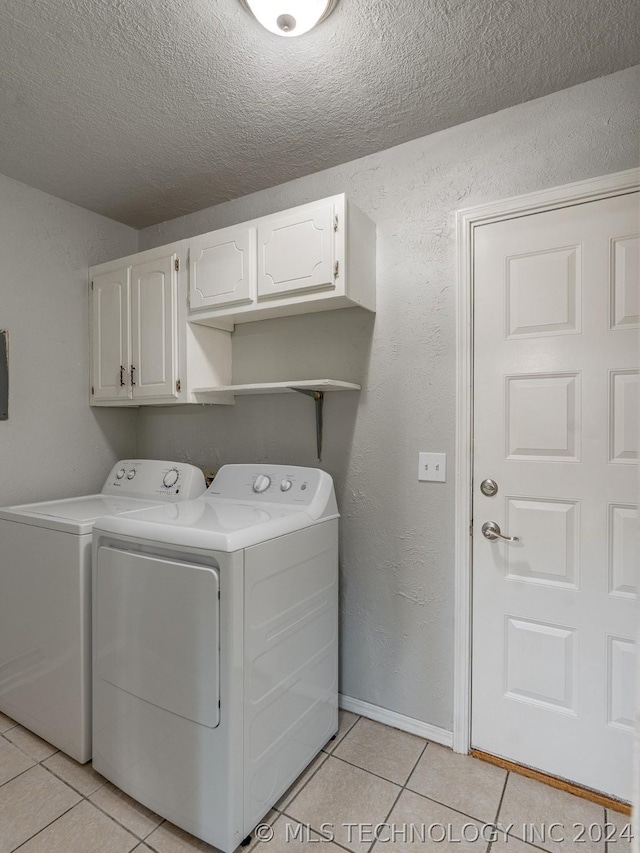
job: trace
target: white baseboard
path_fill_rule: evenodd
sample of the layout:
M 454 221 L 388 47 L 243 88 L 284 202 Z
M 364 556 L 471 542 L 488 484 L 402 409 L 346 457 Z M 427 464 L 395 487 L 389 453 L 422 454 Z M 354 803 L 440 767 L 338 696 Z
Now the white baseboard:
M 390 726 L 419 736 L 448 747 L 452 747 L 453 741 L 453 735 L 451 731 L 439 727 L 358 699 L 341 694 L 338 699 L 340 708 Z

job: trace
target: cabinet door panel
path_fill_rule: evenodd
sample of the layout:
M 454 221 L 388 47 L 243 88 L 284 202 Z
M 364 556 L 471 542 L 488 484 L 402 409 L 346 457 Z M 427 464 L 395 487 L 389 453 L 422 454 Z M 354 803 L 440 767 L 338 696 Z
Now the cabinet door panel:
M 125 267 L 115 271 L 95 276 L 92 282 L 91 301 L 92 375 L 91 377 L 93 400 L 116 400 L 125 399 L 130 396 L 130 386 L 128 381 L 129 357 L 129 269 Z
M 287 216 L 270 218 L 265 224 L 258 227 L 258 300 L 309 291 L 328 290 L 335 288 L 334 269 L 334 256 L 333 205 L 329 204 Z
M 235 227 L 225 229 L 198 237 L 189 242 L 190 264 L 189 291 L 189 303 L 191 311 L 254 302 L 255 294 L 256 233 L 255 228 Z
M 176 386 L 176 350 L 175 339 L 177 294 L 174 267 L 178 255 L 173 254 L 133 266 L 131 272 L 132 367 L 133 371 L 133 398 L 158 397 L 177 397 Z

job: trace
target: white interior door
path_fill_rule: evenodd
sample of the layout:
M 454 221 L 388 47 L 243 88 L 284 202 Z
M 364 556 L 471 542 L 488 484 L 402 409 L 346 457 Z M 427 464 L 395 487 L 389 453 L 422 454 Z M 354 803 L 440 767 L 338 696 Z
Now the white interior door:
M 638 314 L 639 248 L 638 193 L 630 194 L 476 227 L 474 258 L 474 433 L 472 746 L 627 800 L 631 799 L 632 737 L 635 714 L 636 571 L 638 562 Z M 484 538 L 481 527 L 488 521 L 496 522 L 504 535 L 518 537 L 518 542 Z M 495 496 L 484 495 L 480 485 L 489 477 L 499 487 Z
M 176 381 L 176 323 L 177 285 L 175 269 L 177 254 L 172 254 L 132 266 L 131 271 L 132 381 L 134 398 L 162 397 L 177 398 Z
M 112 400 L 125 399 L 130 396 L 130 388 L 128 380 L 129 363 L 129 268 L 125 267 L 114 271 L 95 276 L 92 282 L 91 297 L 92 383 L 92 398 L 98 400 Z

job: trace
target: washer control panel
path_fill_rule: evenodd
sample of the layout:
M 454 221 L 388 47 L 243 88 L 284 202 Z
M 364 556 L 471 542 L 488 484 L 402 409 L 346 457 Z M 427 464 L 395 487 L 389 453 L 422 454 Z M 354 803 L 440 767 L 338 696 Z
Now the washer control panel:
M 321 469 L 291 466 L 259 465 L 226 465 L 221 468 L 207 491 L 207 496 L 243 502 L 266 503 L 301 508 L 306 508 L 308 512 L 312 512 L 314 505 L 327 502 L 329 495 L 333 493 L 333 483 L 331 477 Z
M 206 489 L 203 472 L 198 468 L 189 464 L 155 460 L 120 460 L 112 469 L 102 490 L 102 494 L 109 494 L 172 501 L 193 499 L 202 495 Z

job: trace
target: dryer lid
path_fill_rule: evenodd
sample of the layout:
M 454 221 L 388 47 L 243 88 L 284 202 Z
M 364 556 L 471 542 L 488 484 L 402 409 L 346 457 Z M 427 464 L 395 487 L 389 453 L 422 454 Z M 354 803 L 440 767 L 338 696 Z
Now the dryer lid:
M 236 551 L 309 526 L 315 522 L 306 512 L 296 509 L 268 504 L 257 506 L 251 503 L 222 500 L 210 497 L 174 504 L 168 504 L 128 514 L 103 518 L 96 524 L 96 529 L 108 533 L 161 543 L 200 548 L 212 551 L 227 552 Z

